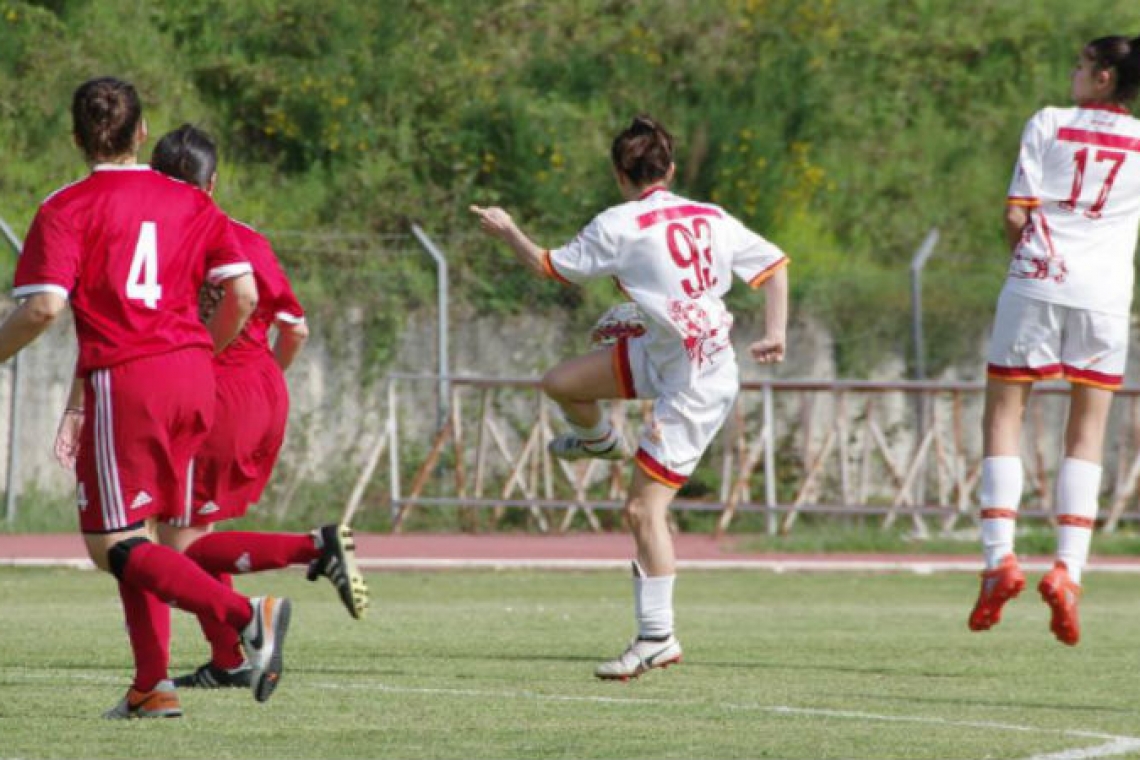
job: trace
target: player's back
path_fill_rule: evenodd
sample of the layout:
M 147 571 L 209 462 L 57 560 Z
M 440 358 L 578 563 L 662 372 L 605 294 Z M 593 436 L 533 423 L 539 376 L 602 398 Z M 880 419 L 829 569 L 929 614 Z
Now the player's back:
M 304 314 L 287 277 L 268 240 L 260 233 L 248 225 L 234 220 L 230 220 L 233 233 L 253 268 L 259 296 L 257 308 L 247 321 L 242 331 L 225 350 L 214 359 L 218 365 L 233 366 L 242 364 L 256 357 L 272 357 L 268 336 L 269 330 L 278 318 L 299 323 L 304 320 Z
M 45 200 L 32 227 L 16 276 L 16 296 L 47 283 L 69 291 L 80 345 L 80 367 L 85 369 L 107 367 L 138 357 L 158 354 L 191 346 L 212 347 L 210 336 L 197 317 L 197 293 L 210 265 L 218 275 L 229 265 L 241 267 L 242 256 L 228 229 L 227 219 L 204 192 L 141 166 L 121 167 L 99 166 L 86 178 L 62 189 Z
M 1099 107 L 1044 108 L 1031 119 L 1023 137 L 1022 152 L 1009 201 L 1032 208 L 1031 222 L 1011 268 L 1011 278 L 1018 281 L 1016 288 L 1044 298 L 1071 305 L 1126 313 L 1131 297 L 1134 254 L 1140 222 L 1140 122 L 1121 109 Z
M 728 217 L 719 207 L 690 200 L 660 189 L 638 199 L 612 208 L 606 214 L 607 226 L 615 237 L 615 245 L 621 252 L 618 278 L 624 288 L 642 290 L 667 299 L 696 298 L 707 292 L 718 298 L 727 291 L 731 283 L 731 250 L 722 245 L 725 238 L 723 227 Z
M 705 366 L 715 358 L 728 359 L 731 355 L 729 333 L 733 321 L 722 299 L 732 285 L 734 270 L 741 270 L 741 255 L 752 255 L 759 238 L 745 229 L 737 220 L 716 205 L 694 201 L 658 188 L 640 198 L 612 208 L 602 216 L 603 226 L 612 237 L 617 259 L 616 276 L 622 288 L 645 310 L 652 320 L 649 330 L 654 347 L 650 350 L 664 363 L 673 352 L 670 348 L 682 349 L 692 366 Z

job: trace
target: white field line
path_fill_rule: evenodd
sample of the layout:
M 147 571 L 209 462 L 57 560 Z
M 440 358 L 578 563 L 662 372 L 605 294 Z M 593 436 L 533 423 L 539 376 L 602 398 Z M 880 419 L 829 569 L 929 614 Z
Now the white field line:
M 960 721 L 933 717 L 898 715 L 883 715 L 863 712 L 771 705 L 723 702 L 710 705 L 732 710 L 760 712 L 779 715 L 790 715 L 838 718 L 874 722 L 900 722 L 961 728 L 969 728 L 1088 739 L 1109 740 L 1106 743 L 1083 749 L 1066 750 L 1058 753 L 1034 756 L 1026 760 L 1080 760 L 1121 755 L 1140 749 L 1140 738 L 1079 730 L 1042 728 L 1031 726 L 985 721 Z M 543 694 L 529 691 L 495 691 L 467 689 L 392 686 L 381 684 L 356 684 L 314 683 L 314 687 L 335 690 L 355 690 L 391 693 L 437 695 L 486 699 L 517 699 L 560 702 L 580 702 L 613 705 L 678 705 L 709 706 L 711 703 L 694 700 L 607 697 L 603 696 Z
M 1111 757 L 1133 753 L 1140 748 L 1140 739 L 1134 739 L 1126 737 L 1121 737 L 1105 744 L 1079 749 L 1067 750 L 1055 753 L 1035 755 L 1025 760 L 1084 760 L 1091 758 Z
M 759 556 L 753 559 L 705 560 L 677 560 L 678 568 L 685 570 L 765 570 L 777 573 L 794 572 L 908 572 L 923 576 L 940 572 L 979 572 L 982 565 L 980 558 L 964 557 L 960 560 L 937 561 L 888 559 L 832 558 L 822 555 L 818 558 L 772 559 Z M 506 559 L 462 558 L 358 558 L 358 564 L 362 569 L 381 570 L 453 570 L 476 569 L 527 570 L 565 570 L 570 571 L 628 569 L 629 559 L 567 559 L 533 558 Z M 84 570 L 95 569 L 90 560 L 72 557 L 0 558 L 0 567 L 68 567 Z M 1088 573 L 1140 574 L 1140 563 L 1101 563 L 1094 560 L 1085 568 Z M 1052 561 L 1022 562 L 1021 569 L 1032 572 L 1043 572 L 1051 568 Z
M 526 690 L 494 690 L 392 686 L 384 684 L 353 684 L 317 682 L 308 685 L 314 688 L 336 691 L 371 691 L 396 694 L 417 694 L 482 699 L 513 699 L 543 702 L 572 702 L 631 706 L 687 704 L 694 706 L 712 706 L 730 710 L 758 712 L 779 715 L 835 718 L 871 722 L 899 722 L 923 725 L 978 729 L 1098 740 L 1106 742 L 1089 747 L 1033 756 L 1025 760 L 1080 760 L 1119 756 L 1140 750 L 1140 737 L 1124 736 L 1081 730 L 1048 728 L 988 721 L 964 721 L 925 716 L 887 715 L 855 711 L 731 702 L 712 703 L 695 700 L 686 700 L 586 695 L 545 694 Z M 58 678 L 58 674 L 50 670 L 34 670 L 18 668 L 0 668 L 0 673 L 16 671 L 14 680 L 40 681 Z M 122 677 L 77 673 L 69 670 L 66 678 L 97 683 L 122 684 Z

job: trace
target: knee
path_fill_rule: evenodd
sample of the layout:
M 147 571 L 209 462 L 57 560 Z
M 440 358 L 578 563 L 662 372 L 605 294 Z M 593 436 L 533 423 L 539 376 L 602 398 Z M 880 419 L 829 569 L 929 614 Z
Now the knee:
M 567 373 L 560 371 L 561 367 L 555 367 L 544 374 L 541 381 L 541 386 L 545 395 L 557 402 L 568 401 L 572 400 L 573 388 Z
M 107 567 L 103 568 L 113 574 L 117 579 L 122 580 L 131 553 L 138 545 L 149 543 L 148 539 L 140 537 L 132 537 L 120 541 L 111 546 L 107 552 Z
M 653 518 L 653 514 L 646 502 L 642 499 L 635 497 L 629 500 L 624 507 L 623 512 L 625 518 L 632 532 L 637 533 L 647 528 L 651 523 Z

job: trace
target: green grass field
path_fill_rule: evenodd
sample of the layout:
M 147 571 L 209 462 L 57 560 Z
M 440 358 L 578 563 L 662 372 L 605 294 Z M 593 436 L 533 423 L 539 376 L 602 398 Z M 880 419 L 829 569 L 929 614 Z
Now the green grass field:
M 977 584 L 975 575 L 774 574 L 765 572 L 689 572 L 677 582 L 678 632 L 685 646 L 685 663 L 626 684 L 596 682 L 590 673 L 597 660 L 617 653 L 631 631 L 630 584 L 622 573 L 455 572 L 370 574 L 374 606 L 367 621 L 351 622 L 326 584 L 308 584 L 295 572 L 240 579 L 243 590 L 289 594 L 296 602 L 282 685 L 270 702 L 257 705 L 247 691 L 183 692 L 183 720 L 110 722 L 98 718 L 126 689 L 131 665 L 112 580 L 97 573 L 58 569 L 4 569 L 0 571 L 0 758 L 1029 758 L 1140 757 L 1140 683 L 1140 596 L 1134 576 L 1090 575 L 1084 607 L 1085 639 L 1077 649 L 1058 645 L 1047 631 L 1047 610 L 1032 592 L 1011 604 L 1002 626 L 986 634 L 970 634 L 963 624 Z M 175 673 L 203 662 L 205 648 L 192 621 L 176 612 Z

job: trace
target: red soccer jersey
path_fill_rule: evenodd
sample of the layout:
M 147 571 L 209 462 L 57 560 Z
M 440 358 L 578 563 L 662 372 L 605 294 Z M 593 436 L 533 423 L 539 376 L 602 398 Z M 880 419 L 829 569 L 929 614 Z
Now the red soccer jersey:
M 234 366 L 243 364 L 256 355 L 272 355 L 267 334 L 276 320 L 297 324 L 304 321 L 304 313 L 293 291 L 290 283 L 267 239 L 255 230 L 245 224 L 230 220 L 234 235 L 252 266 L 258 290 L 258 306 L 246 323 L 242 331 L 215 360 L 216 364 Z
M 49 290 L 69 298 L 74 313 L 79 352 L 77 371 L 82 375 L 141 357 L 157 355 L 192 346 L 213 349 L 210 335 L 198 317 L 198 291 L 206 277 L 215 282 L 250 271 L 250 265 L 225 216 L 206 193 L 140 165 L 123 166 L 99 165 L 84 179 L 55 192 L 44 201 L 36 215 L 17 265 L 13 295 L 18 298 Z

